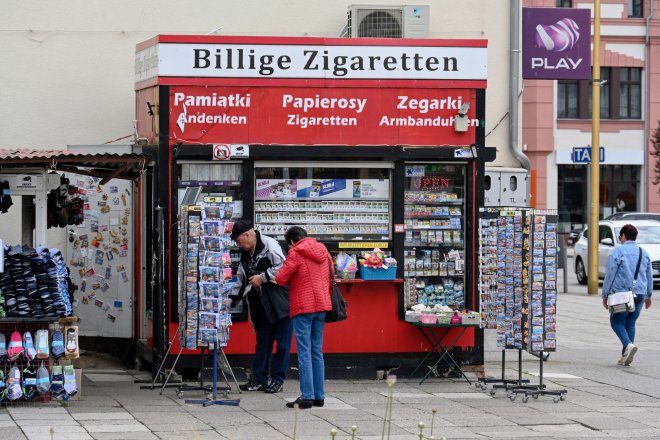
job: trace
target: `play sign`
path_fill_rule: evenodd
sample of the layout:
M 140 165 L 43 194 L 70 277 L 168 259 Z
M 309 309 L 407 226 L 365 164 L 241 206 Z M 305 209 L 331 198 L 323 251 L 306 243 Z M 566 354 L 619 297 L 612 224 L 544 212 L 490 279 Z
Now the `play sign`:
M 591 22 L 589 9 L 565 8 L 523 8 L 522 57 L 523 79 L 589 79 L 591 75 Z
M 573 163 L 591 163 L 591 147 L 573 147 L 572 158 Z M 605 151 L 604 147 L 600 147 L 599 162 L 604 164 L 605 160 Z

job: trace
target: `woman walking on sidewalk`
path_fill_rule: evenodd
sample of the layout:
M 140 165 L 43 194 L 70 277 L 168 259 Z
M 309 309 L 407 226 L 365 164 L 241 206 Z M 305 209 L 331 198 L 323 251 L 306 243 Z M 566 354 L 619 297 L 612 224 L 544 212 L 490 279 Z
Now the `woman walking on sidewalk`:
M 643 303 L 648 310 L 652 304 L 653 280 L 651 262 L 648 252 L 637 246 L 635 242 L 639 231 L 632 225 L 628 224 L 621 228 L 619 239 L 622 245 L 615 248 L 609 257 L 607 262 L 605 279 L 603 283 L 602 294 L 603 306 L 608 310 L 607 298 L 610 293 L 629 291 L 634 286 L 633 293 L 635 297 L 635 310 L 631 312 L 610 313 L 610 319 L 611 327 L 622 343 L 622 356 L 617 365 L 629 366 L 639 348 L 634 344 L 635 336 L 635 324 L 641 312 Z M 634 283 L 636 271 L 638 275 Z

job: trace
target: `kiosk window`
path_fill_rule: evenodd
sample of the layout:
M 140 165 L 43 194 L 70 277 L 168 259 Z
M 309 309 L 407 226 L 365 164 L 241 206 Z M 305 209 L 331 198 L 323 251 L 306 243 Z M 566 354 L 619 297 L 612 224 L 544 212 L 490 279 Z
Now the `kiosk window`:
M 324 241 L 371 240 L 389 240 L 391 236 L 390 189 L 391 164 L 373 163 L 323 163 L 323 167 L 316 163 L 263 163 L 255 163 L 255 225 L 266 234 L 282 240 L 288 227 L 295 225 L 305 228 L 310 235 Z

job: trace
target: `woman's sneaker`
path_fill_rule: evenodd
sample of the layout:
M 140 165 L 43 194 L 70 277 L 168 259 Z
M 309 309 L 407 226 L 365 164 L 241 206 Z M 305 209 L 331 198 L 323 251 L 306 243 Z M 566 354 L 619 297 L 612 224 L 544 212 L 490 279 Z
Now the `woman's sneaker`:
M 629 343 L 626 347 L 626 348 L 623 354 L 622 360 L 624 361 L 624 366 L 628 366 L 631 364 L 638 349 L 633 343 Z
M 254 380 L 250 380 L 246 383 L 238 386 L 243 391 L 264 391 L 266 388 L 266 386 L 262 384 L 259 384 L 253 381 Z

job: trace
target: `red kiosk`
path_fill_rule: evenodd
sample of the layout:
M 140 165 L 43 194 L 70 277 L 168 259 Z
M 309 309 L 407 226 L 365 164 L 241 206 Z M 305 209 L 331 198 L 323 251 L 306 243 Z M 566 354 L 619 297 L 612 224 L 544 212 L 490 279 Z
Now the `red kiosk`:
M 379 247 L 398 261 L 395 280 L 343 280 L 340 284 L 349 305 L 349 319 L 326 327 L 324 348 L 328 377 L 351 376 L 373 377 L 374 370 L 398 367 L 404 375 L 432 348 L 415 327 L 404 320 L 405 310 L 417 302 L 446 303 L 462 309 L 478 310 L 477 275 L 477 211 L 483 204 L 484 163 L 494 158 L 494 149 L 484 147 L 486 67 L 486 40 L 350 39 L 161 35 L 138 45 L 136 56 L 136 107 L 139 136 L 158 160 L 144 202 L 147 215 L 145 251 L 156 258 L 145 263 L 154 276 L 146 291 L 148 339 L 138 347 L 140 355 L 158 366 L 178 326 L 177 283 L 177 214 L 187 189 L 199 186 L 202 195 L 225 197 L 234 203 L 235 217 L 251 218 L 262 232 L 279 239 L 293 223 L 304 227 L 333 253 L 342 251 L 352 254 Z M 233 366 L 249 366 L 254 348 L 254 332 L 243 314 L 236 310 L 227 353 Z M 483 360 L 482 331 L 471 329 L 459 340 L 454 357 L 464 363 L 480 364 Z M 180 366 L 197 366 L 193 351 L 184 351 Z M 171 352 L 179 352 L 177 339 Z

